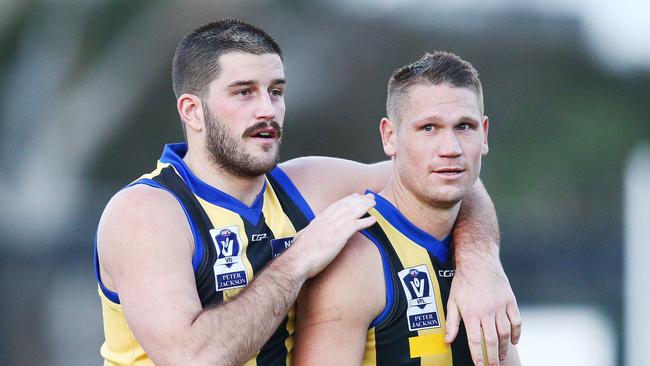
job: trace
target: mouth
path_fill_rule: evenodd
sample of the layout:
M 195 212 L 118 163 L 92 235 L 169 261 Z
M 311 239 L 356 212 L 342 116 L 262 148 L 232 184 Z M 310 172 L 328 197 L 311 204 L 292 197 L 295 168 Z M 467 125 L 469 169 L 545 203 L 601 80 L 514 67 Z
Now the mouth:
M 275 139 L 278 135 L 278 130 L 277 132 L 274 128 L 268 127 L 270 128 L 265 128 L 256 130 L 251 133 L 250 137 L 256 138 L 271 139 Z
M 440 167 L 434 170 L 433 172 L 438 175 L 447 178 L 457 178 L 461 176 L 465 171 L 465 169 L 459 166 L 447 166 L 445 167 Z
M 278 139 L 281 135 L 281 128 L 279 124 L 274 121 L 269 122 L 261 122 L 254 125 L 249 128 L 245 131 L 244 136 L 258 139 L 269 140 L 273 140 Z

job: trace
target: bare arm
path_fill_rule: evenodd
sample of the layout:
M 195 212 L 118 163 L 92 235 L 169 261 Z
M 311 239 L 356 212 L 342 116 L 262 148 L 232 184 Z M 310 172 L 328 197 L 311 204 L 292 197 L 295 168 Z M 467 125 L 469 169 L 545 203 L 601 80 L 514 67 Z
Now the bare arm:
M 466 326 L 470 348 L 475 364 L 482 356 L 482 343 L 481 328 L 484 334 L 489 361 L 497 363 L 497 359 L 505 359 L 509 343 L 517 344 L 521 329 L 521 321 L 515 297 L 499 260 L 499 232 L 495 209 L 488 194 L 479 180 L 471 192 L 465 197 L 453 232 L 455 245 L 456 271 L 448 303 L 448 312 L 446 341 L 451 343 L 457 334 L 461 316 Z
M 319 275 L 307 282 L 298 300 L 296 335 L 294 353 L 294 361 L 296 365 L 335 365 L 340 366 L 361 364 L 365 348 L 368 328 L 373 319 L 382 311 L 385 305 L 385 287 L 382 268 L 381 258 L 376 248 L 361 235 L 356 234 L 338 257 Z
M 330 262 L 354 232 L 373 223 L 372 219 L 359 219 L 375 202 L 366 196 L 349 197 L 332 205 L 297 235 L 291 248 L 268 265 L 247 288 L 231 301 L 210 309 L 202 309 L 196 290 L 191 262 L 193 250 L 193 240 L 182 209 L 171 195 L 161 190 L 143 186 L 136 186 L 121 192 L 109 203 L 100 223 L 98 245 L 103 279 L 108 287 L 117 291 L 128 323 L 137 339 L 154 362 L 161 365 L 240 365 L 254 355 L 271 335 L 291 306 L 305 280 L 317 273 Z M 241 308 L 252 309 L 244 313 Z
M 387 184 L 392 164 L 388 161 L 372 164 L 365 164 L 343 159 L 327 157 L 302 157 L 282 163 L 280 167 L 291 179 L 316 214 L 333 202 L 352 193 L 363 193 L 367 188 L 377 192 Z

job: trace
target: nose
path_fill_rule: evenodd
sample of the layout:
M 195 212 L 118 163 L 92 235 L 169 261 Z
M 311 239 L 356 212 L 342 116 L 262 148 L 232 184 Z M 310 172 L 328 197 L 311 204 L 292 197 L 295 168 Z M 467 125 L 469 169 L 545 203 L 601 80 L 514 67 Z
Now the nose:
M 275 119 L 275 108 L 271 96 L 267 93 L 260 93 L 255 114 L 256 119 L 261 120 L 271 120 Z
M 438 148 L 438 155 L 442 157 L 451 158 L 455 158 L 461 156 L 463 152 L 460 142 L 457 135 L 452 131 L 446 131 L 442 137 L 440 144 Z

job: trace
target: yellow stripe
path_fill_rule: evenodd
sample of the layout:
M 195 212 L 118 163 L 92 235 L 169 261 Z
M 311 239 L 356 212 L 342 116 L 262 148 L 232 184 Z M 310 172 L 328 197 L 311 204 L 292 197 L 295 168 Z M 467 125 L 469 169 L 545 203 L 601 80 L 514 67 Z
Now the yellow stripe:
M 377 365 L 376 346 L 375 329 L 374 327 L 369 329 L 367 336 L 366 344 L 363 361 L 362 361 L 361 365 L 366 366 L 373 366 Z
M 275 238 L 291 237 L 295 235 L 296 231 L 293 225 L 287 215 L 283 210 L 278 198 L 272 188 L 271 184 L 267 181 L 264 197 L 264 201 L 262 209 L 267 225 L 273 233 Z
M 448 351 L 448 345 L 444 341 L 444 334 L 426 334 L 409 338 L 410 356 L 412 358 L 431 355 L 444 354 Z
M 142 175 L 142 176 L 137 179 L 152 179 L 160 174 L 161 170 L 171 165 L 170 163 L 162 163 L 158 160 L 156 169 L 150 173 Z
M 284 212 L 277 196 L 273 190 L 271 184 L 267 181 L 262 211 L 267 225 L 276 239 L 295 236 L 296 230 L 285 212 Z M 295 306 L 293 306 L 288 313 L 288 318 L 286 326 L 286 330 L 289 335 L 285 340 L 285 346 L 287 350 L 286 365 L 292 365 L 295 324 Z

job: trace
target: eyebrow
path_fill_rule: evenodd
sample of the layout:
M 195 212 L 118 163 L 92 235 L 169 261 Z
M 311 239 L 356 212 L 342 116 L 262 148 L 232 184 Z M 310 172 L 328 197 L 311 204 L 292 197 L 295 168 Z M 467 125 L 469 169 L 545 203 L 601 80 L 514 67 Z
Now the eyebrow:
M 471 122 L 480 124 L 480 120 L 476 120 L 475 118 L 468 115 L 461 115 L 457 121 L 459 123 L 467 122 Z M 436 116 L 431 116 L 418 121 L 418 122 L 439 123 L 443 121 L 440 117 Z
M 254 80 L 238 80 L 233 82 L 228 85 L 228 88 L 243 86 L 250 86 L 258 84 L 258 82 Z M 276 79 L 272 80 L 271 85 L 275 85 L 286 84 L 286 79 L 282 78 L 278 78 L 280 79 Z

